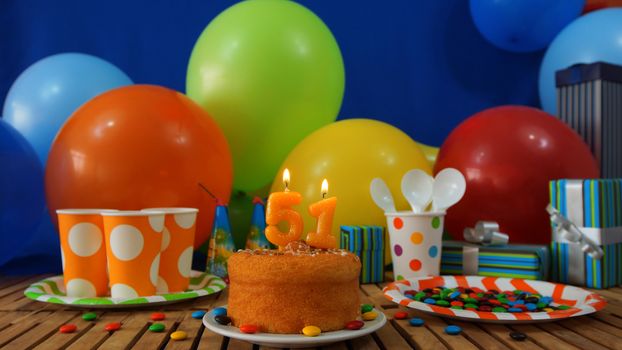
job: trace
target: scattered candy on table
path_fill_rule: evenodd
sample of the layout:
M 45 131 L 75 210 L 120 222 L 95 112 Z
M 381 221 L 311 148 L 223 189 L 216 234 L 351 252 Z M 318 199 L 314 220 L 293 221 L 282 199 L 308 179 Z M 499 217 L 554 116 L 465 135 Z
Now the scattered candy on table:
M 153 321 L 160 321 L 165 319 L 166 317 L 164 313 L 159 312 L 155 312 L 151 314 L 150 319 Z
M 510 332 L 510 337 L 515 340 L 519 341 L 523 341 L 526 340 L 527 336 L 524 333 L 516 331 L 512 331 L 514 332 Z
M 231 323 L 231 319 L 227 316 L 223 315 L 217 315 L 219 316 L 215 316 L 214 318 L 216 322 L 222 325 L 227 325 Z
M 215 316 L 226 316 L 227 314 L 227 309 L 222 307 L 218 307 L 213 310 L 212 313 Z
M 171 339 L 176 341 L 178 340 L 182 340 L 187 338 L 187 333 L 183 331 L 176 331 L 172 333 L 171 333 L 170 337 Z
M 89 312 L 82 315 L 82 319 L 86 321 L 92 321 L 96 319 L 97 318 L 97 314 L 92 312 Z
M 254 325 L 246 324 L 242 325 L 240 325 L 240 331 L 244 333 L 251 334 L 255 333 L 258 331 L 258 327 Z
M 202 319 L 206 313 L 204 310 L 197 310 L 199 311 L 194 311 L 191 315 L 192 318 L 197 319 Z
M 105 325 L 104 330 L 109 331 L 115 331 L 120 329 L 121 327 L 121 323 L 119 322 L 112 322 Z
M 314 337 L 319 335 L 321 333 L 321 329 L 319 327 L 313 326 L 307 326 L 302 329 L 303 336 L 304 335 L 310 337 Z
M 424 320 L 420 318 L 413 318 L 409 320 L 409 324 L 412 326 L 419 327 L 424 325 Z
M 518 290 L 511 291 L 483 290 L 475 287 L 471 288 L 458 287 L 456 288 L 448 288 L 441 286 L 433 288 L 427 288 L 421 291 L 409 290 L 404 293 L 408 298 L 428 304 L 455 309 L 463 309 L 473 311 L 496 312 L 496 313 L 505 312 L 515 313 L 524 312 L 552 312 L 558 310 L 567 310 L 571 306 L 563 305 L 552 305 L 553 299 L 549 296 L 543 296 L 539 294 L 526 292 Z
M 400 320 L 408 318 L 408 313 L 403 311 L 399 311 L 401 312 L 397 312 L 394 314 L 394 318 Z
M 448 325 L 445 329 L 445 333 L 446 333 L 450 335 L 457 335 L 461 333 L 462 332 L 462 328 L 458 326 L 452 325 Z
M 165 329 L 165 325 L 161 323 L 155 323 L 151 325 L 150 325 L 148 329 L 149 331 L 154 332 L 163 332 Z
M 373 305 L 369 304 L 363 304 L 361 307 L 361 313 L 364 313 L 369 312 L 373 310 Z
M 356 330 L 360 329 L 364 326 L 364 322 L 359 320 L 355 320 L 348 322 L 345 327 L 346 329 L 351 330 Z
M 59 328 L 59 332 L 62 333 L 72 333 L 76 331 L 77 330 L 77 326 L 74 324 L 65 324 Z
M 373 311 L 369 311 L 362 314 L 362 316 L 363 320 L 368 321 L 370 321 L 376 319 L 378 315 L 377 313 Z

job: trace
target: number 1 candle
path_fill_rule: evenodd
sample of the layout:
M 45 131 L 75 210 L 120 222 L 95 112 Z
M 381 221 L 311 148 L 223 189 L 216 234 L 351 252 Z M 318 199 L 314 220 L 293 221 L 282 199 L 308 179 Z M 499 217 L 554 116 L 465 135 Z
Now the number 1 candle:
M 265 230 L 266 238 L 272 243 L 276 245 L 281 249 L 285 247 L 290 241 L 296 241 L 300 239 L 303 231 L 303 223 L 301 215 L 291 207 L 301 203 L 302 197 L 300 193 L 290 191 L 288 187 L 290 180 L 290 175 L 288 169 L 284 169 L 283 180 L 285 188 L 284 192 L 275 192 L 270 194 L 266 209 L 266 224 L 268 225 Z M 282 232 L 277 226 L 281 221 L 285 221 L 289 223 L 289 232 Z
M 337 248 L 337 241 L 331 230 L 337 199 L 336 197 L 325 198 L 328 191 L 328 183 L 326 179 L 324 179 L 321 186 L 322 200 L 319 201 L 310 205 L 308 209 L 310 214 L 317 219 L 317 232 L 309 232 L 306 239 L 307 244 L 313 247 L 327 249 Z

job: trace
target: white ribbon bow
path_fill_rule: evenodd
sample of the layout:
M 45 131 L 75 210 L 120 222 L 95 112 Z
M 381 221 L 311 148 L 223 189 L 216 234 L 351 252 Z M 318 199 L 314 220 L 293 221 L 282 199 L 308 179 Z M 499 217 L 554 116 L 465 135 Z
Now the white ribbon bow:
M 554 228 L 559 235 L 569 242 L 579 243 L 583 252 L 588 254 L 594 259 L 601 259 L 604 253 L 600 247 L 580 230 L 578 226 L 564 216 L 556 209 L 549 204 L 546 209 L 549 214 L 550 214 L 551 222 L 554 223 Z

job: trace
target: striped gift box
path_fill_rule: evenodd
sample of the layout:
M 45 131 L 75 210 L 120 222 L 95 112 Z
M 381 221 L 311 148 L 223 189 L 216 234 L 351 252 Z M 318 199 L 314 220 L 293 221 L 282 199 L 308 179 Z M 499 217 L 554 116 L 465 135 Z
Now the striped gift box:
M 483 276 L 517 278 L 533 280 L 544 280 L 548 279 L 549 263 L 549 250 L 547 246 L 537 245 L 515 245 L 483 246 L 457 241 L 444 241 L 441 258 L 441 275 L 465 275 L 465 264 L 472 263 L 477 265 L 472 268 L 467 267 L 466 271 L 474 271 L 478 275 Z M 472 253 L 477 255 L 474 260 L 464 257 Z
M 602 247 L 604 254 L 602 259 L 595 259 L 582 252 L 579 244 L 566 241 L 553 229 L 552 256 L 552 278 L 559 282 L 586 286 L 592 288 L 606 288 L 622 284 L 622 179 L 605 179 L 567 180 L 563 179 L 550 182 L 549 186 L 551 203 L 561 214 L 578 226 L 582 233 L 597 244 Z
M 606 178 L 622 177 L 622 126 L 622 72 L 622 66 L 598 62 L 598 63 L 574 65 L 566 69 L 556 72 L 556 78 L 558 110 L 558 117 L 582 136 L 584 140 L 590 147 L 601 167 L 601 177 Z
M 341 226 L 340 241 L 340 248 L 349 250 L 360 257 L 362 267 L 361 270 L 360 283 L 376 283 L 384 281 L 384 245 L 385 240 L 384 227 L 378 226 Z

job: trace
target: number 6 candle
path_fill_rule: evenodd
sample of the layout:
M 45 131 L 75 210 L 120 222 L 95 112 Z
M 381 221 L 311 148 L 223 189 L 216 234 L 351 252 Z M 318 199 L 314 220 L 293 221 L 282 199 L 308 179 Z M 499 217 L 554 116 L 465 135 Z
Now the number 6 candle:
M 272 243 L 278 246 L 282 250 L 290 241 L 296 241 L 300 239 L 303 231 L 303 223 L 301 215 L 291 207 L 301 203 L 302 197 L 300 193 L 290 191 L 288 187 L 290 180 L 289 170 L 285 169 L 283 175 L 283 180 L 285 187 L 284 192 L 275 192 L 270 194 L 266 209 L 266 224 L 268 225 L 265 230 L 266 238 Z M 281 232 L 277 225 L 282 221 L 287 221 L 289 224 L 289 232 Z
M 327 249 L 337 248 L 337 242 L 335 237 L 331 231 L 334 213 L 336 206 L 337 198 L 335 197 L 325 198 L 328 191 L 328 183 L 326 179 L 324 179 L 321 186 L 322 197 L 323 199 L 318 202 L 311 204 L 308 209 L 310 214 L 317 219 L 317 232 L 309 232 L 306 239 L 307 244 L 313 247 Z

